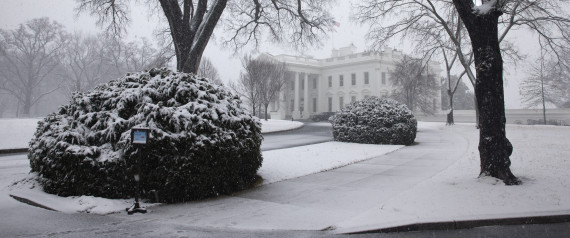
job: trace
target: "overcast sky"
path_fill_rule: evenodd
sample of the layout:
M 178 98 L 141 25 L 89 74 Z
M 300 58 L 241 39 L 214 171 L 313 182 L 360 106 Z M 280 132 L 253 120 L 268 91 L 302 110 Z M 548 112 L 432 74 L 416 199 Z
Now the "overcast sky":
M 20 24 L 32 19 L 42 17 L 47 17 L 64 25 L 69 32 L 78 31 L 85 33 L 96 33 L 102 30 L 95 25 L 96 19 L 86 13 L 76 16 L 74 8 L 77 6 L 75 0 L 0 0 L 0 29 L 13 29 Z M 321 48 L 302 52 L 307 55 L 312 55 L 319 59 L 330 56 L 331 49 L 346 46 L 352 43 L 357 46 L 359 52 L 366 49 L 367 45 L 364 37 L 366 28 L 350 22 L 350 8 L 349 1 L 338 1 L 333 10 L 333 15 L 340 24 Z M 248 53 L 254 48 L 241 50 L 237 55 L 229 49 L 222 49 L 216 42 L 216 37 L 213 42 L 209 43 L 204 55 L 211 59 L 220 72 L 222 79 L 226 82 L 236 80 L 241 69 L 239 58 L 241 54 Z M 129 39 L 133 39 L 137 37 L 146 37 L 153 40 L 153 32 L 159 25 L 159 16 L 150 14 L 146 6 L 140 4 L 131 4 L 131 24 L 128 29 Z M 525 69 L 528 63 L 519 64 L 517 71 L 513 66 L 507 66 L 505 96 L 507 108 L 521 108 L 518 85 L 526 75 Z M 535 55 L 538 46 L 531 40 L 537 36 L 520 35 L 512 34 L 511 38 L 516 41 L 520 50 L 526 54 Z M 259 47 L 258 52 L 267 52 L 273 54 L 301 54 L 297 52 L 267 43 Z M 403 49 L 405 53 L 410 53 L 405 44 L 395 40 L 390 46 L 394 48 Z

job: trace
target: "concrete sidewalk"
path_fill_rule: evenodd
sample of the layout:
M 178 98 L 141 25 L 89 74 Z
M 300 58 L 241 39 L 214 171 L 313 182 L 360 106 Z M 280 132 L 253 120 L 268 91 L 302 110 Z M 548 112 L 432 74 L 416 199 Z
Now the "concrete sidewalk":
M 416 144 L 399 150 L 389 154 L 333 170 L 267 185 L 227 197 L 183 204 L 166 205 L 150 208 L 151 212 L 143 216 L 128 216 L 124 214 L 114 214 L 110 216 L 120 216 L 124 219 L 147 220 L 159 219 L 163 223 L 190 224 L 204 227 L 255 230 L 327 230 L 331 232 L 354 232 L 358 231 L 346 226 L 336 231 L 337 225 L 375 209 L 380 209 L 383 203 L 439 173 L 453 164 L 467 151 L 468 141 L 460 135 L 449 130 L 444 130 L 425 128 L 418 132 Z M 378 224 L 376 228 L 367 227 L 368 230 L 386 228 L 390 224 Z

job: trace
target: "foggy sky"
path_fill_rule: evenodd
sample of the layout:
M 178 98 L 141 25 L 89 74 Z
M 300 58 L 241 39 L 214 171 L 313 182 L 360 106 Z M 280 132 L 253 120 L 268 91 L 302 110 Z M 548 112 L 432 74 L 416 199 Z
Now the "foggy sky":
M 60 23 L 65 26 L 68 32 L 80 31 L 84 33 L 90 33 L 94 34 L 102 30 L 95 25 L 96 19 L 87 13 L 76 16 L 74 9 L 77 5 L 74 0 L 0 0 L 2 6 L 0 10 L 0 29 L 14 29 L 18 25 L 34 18 L 47 17 Z M 368 49 L 364 38 L 367 28 L 351 22 L 349 17 L 350 13 L 350 6 L 349 1 L 338 1 L 333 12 L 336 21 L 340 23 L 340 27 L 335 27 L 336 32 L 332 33 L 322 47 L 303 52 L 307 55 L 312 55 L 318 58 L 324 58 L 330 56 L 331 49 L 347 46 L 352 43 L 361 51 Z M 505 75 L 505 104 L 508 109 L 521 108 L 518 84 L 526 77 L 525 67 L 533 61 L 539 46 L 533 40 L 537 36 L 529 37 L 528 33 L 524 36 L 510 32 L 510 41 L 516 41 L 520 51 L 531 56 L 526 61 L 518 66 L 517 71 L 513 65 L 505 65 L 506 70 Z M 249 53 L 255 48 L 243 49 L 236 54 L 230 49 L 223 49 L 217 43 L 221 40 L 215 34 L 203 55 L 210 58 L 219 71 L 221 77 L 225 83 L 238 79 L 241 68 L 239 57 L 245 53 Z M 132 40 L 138 37 L 146 37 L 152 40 L 154 30 L 158 28 L 160 15 L 149 13 L 148 7 L 141 3 L 132 3 L 131 8 L 131 23 L 128 29 L 128 39 Z M 291 48 L 264 43 L 259 47 L 258 52 L 267 52 L 271 54 L 297 54 Z M 408 42 L 402 42 L 396 40 L 391 42 L 390 47 L 401 49 L 407 53 L 412 53 Z M 471 88 L 470 83 L 466 82 Z

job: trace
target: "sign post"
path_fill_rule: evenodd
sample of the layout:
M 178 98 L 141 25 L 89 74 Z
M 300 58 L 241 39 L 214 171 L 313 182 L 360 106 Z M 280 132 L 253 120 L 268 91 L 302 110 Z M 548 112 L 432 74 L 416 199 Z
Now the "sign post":
M 146 128 L 131 128 L 131 144 L 137 148 L 137 160 L 136 164 L 137 168 L 137 172 L 134 177 L 136 184 L 135 199 L 135 203 L 131 207 L 126 209 L 127 212 L 130 216 L 134 213 L 145 213 L 147 212 L 145 208 L 140 207 L 139 201 L 140 191 L 140 186 L 141 164 L 141 158 L 142 156 L 141 151 L 147 143 L 150 131 L 150 129 Z

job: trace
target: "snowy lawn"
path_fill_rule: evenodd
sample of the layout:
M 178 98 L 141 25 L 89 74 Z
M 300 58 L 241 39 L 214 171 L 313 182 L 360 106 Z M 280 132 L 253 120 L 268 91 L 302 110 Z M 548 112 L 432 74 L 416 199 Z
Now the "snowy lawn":
M 37 123 L 42 119 L 39 118 L 32 118 L 28 119 L 0 119 L 0 149 L 27 148 L 29 142 L 33 136 L 37 127 Z
M 570 214 L 570 171 L 570 127 L 540 126 L 507 125 L 507 136 L 515 147 L 511 159 L 511 171 L 522 180 L 523 184 L 519 186 L 505 186 L 503 182 L 489 177 L 477 178 L 480 165 L 477 147 L 478 141 L 478 130 L 474 130 L 474 124 L 460 124 L 450 127 L 440 126 L 445 130 L 452 130 L 466 136 L 470 145 L 467 155 L 446 170 L 430 179 L 419 183 L 415 187 L 392 198 L 368 212 L 338 225 L 338 231 L 364 230 L 418 223 L 445 221 L 455 221 L 547 215 Z M 425 125 L 438 123 L 420 123 Z
M 29 143 L 35 132 L 37 126 L 37 122 L 41 120 L 40 118 L 33 118 L 29 119 L 0 119 L 0 149 L 27 148 Z M 287 130 L 290 130 L 302 127 L 303 123 L 295 121 L 279 120 L 273 120 L 271 119 L 267 121 L 261 119 L 262 127 L 262 133 L 268 133 Z
M 284 120 L 280 120 L 268 119 L 267 121 L 263 119 L 260 119 L 260 120 L 262 124 L 262 133 L 270 133 L 274 132 L 290 130 L 299 128 L 303 126 L 303 122 Z

